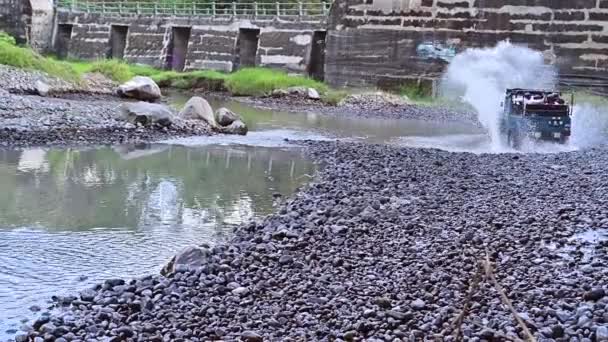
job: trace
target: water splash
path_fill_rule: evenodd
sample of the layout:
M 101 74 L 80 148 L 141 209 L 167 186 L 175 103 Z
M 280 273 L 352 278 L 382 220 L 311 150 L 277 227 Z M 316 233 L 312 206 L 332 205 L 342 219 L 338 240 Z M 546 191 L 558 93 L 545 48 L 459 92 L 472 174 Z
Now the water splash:
M 442 84 L 443 95 L 450 96 L 459 96 L 465 102 L 474 107 L 478 114 L 479 121 L 488 131 L 491 139 L 492 149 L 496 151 L 505 149 L 499 131 L 499 120 L 506 88 L 518 88 L 551 89 L 555 88 L 557 75 L 555 68 L 545 64 L 543 53 L 524 47 L 514 45 L 508 42 L 501 42 L 493 48 L 479 48 L 469 49 L 455 56 L 445 73 Z
M 607 108 L 585 102 L 574 106 L 572 118 L 572 130 L 571 145 L 581 148 L 587 148 L 599 145 L 606 142 L 606 132 L 608 132 L 608 112 Z

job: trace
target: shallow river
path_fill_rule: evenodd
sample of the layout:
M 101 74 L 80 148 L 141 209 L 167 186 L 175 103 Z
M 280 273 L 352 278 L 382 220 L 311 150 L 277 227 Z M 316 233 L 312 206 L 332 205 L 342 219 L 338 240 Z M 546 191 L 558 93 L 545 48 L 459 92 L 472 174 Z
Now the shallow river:
M 117 277 L 131 278 L 158 272 L 161 266 L 177 251 L 189 245 L 215 242 L 229 237 L 234 226 L 246 221 L 268 215 L 277 203 L 277 194 L 287 197 L 311 179 L 318 168 L 284 139 L 355 139 L 374 143 L 403 141 L 415 136 L 417 141 L 451 137 L 474 147 L 483 137 L 477 128 L 466 125 L 433 123 L 411 120 L 390 120 L 332 117 L 310 114 L 296 114 L 257 110 L 235 102 L 223 104 L 242 115 L 252 130 L 246 137 L 230 136 L 202 137 L 175 140 L 156 144 L 94 148 L 0 150 L 0 185 L 4 192 L 0 200 L 0 340 L 6 340 L 26 321 L 45 311 L 51 296 L 78 291 L 105 279 Z M 171 103 L 178 104 L 183 100 L 174 96 Z M 33 313 L 30 308 L 40 307 L 42 311 Z

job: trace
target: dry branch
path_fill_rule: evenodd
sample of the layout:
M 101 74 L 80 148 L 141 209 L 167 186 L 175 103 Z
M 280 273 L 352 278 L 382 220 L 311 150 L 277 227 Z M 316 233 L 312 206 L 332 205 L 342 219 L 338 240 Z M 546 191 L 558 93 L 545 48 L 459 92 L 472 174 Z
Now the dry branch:
M 486 249 L 485 261 L 483 262 L 486 276 L 492 283 L 496 290 L 499 294 L 504 305 L 508 307 L 518 324 L 522 329 L 527 341 L 532 342 L 536 342 L 535 338 L 530 331 L 527 326 L 513 306 L 511 301 L 506 295 L 504 291 L 498 282 L 495 276 L 490 260 L 488 251 Z

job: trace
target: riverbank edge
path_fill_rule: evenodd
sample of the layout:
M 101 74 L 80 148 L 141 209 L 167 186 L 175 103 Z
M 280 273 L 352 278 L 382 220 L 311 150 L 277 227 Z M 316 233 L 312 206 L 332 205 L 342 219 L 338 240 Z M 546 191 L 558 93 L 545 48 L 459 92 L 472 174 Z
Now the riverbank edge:
M 24 120 L 32 116 L 33 124 L 24 129 L 5 128 L 0 131 L 0 146 L 4 147 L 87 146 L 133 143 L 150 143 L 169 139 L 214 134 L 210 129 L 192 128 L 185 124 L 161 129 L 145 127 L 130 127 L 120 124 L 118 105 L 113 109 L 104 108 L 103 104 L 114 102 L 118 104 L 130 101 L 114 94 L 117 84 L 99 75 L 89 75 L 87 79 L 88 84 L 75 85 L 39 72 L 20 69 L 7 66 L 0 66 L 0 83 L 4 89 L 0 89 L 0 99 L 7 103 L 0 103 L 0 117 L 5 116 L 12 117 L 24 114 Z M 312 112 L 323 115 L 358 117 L 381 119 L 409 119 L 439 121 L 460 121 L 474 122 L 470 113 L 459 112 L 439 107 L 428 107 L 409 104 L 405 102 L 393 103 L 394 98 L 387 98 L 392 95 L 380 93 L 373 93 L 352 97 L 358 101 L 340 106 L 330 105 L 319 99 L 310 99 L 302 94 L 288 94 L 280 97 L 264 96 L 260 97 L 248 96 L 232 96 L 229 92 L 207 91 L 205 88 L 187 92 L 205 97 L 211 96 L 232 100 L 259 108 L 296 113 Z M 52 111 L 53 103 L 60 107 L 68 107 L 72 115 L 78 115 L 81 105 L 85 106 L 91 103 L 97 103 L 111 121 L 98 129 L 68 124 L 58 127 L 51 125 L 37 125 L 39 113 Z M 39 96 L 38 81 L 48 85 L 48 96 Z M 11 113 L 11 106 L 28 108 L 19 113 Z M 162 88 L 174 91 L 181 91 L 174 88 Z
M 512 292 L 519 310 L 529 310 L 546 302 L 547 307 L 567 295 L 569 306 L 584 313 L 585 298 L 604 298 L 604 290 L 596 285 L 602 278 L 567 292 L 549 292 L 541 297 L 516 290 L 529 271 L 533 274 L 547 272 L 550 251 L 539 251 L 527 242 L 548 233 L 533 220 L 523 219 L 514 230 L 505 229 L 505 217 L 486 218 L 482 208 L 478 214 L 485 223 L 469 222 L 464 229 L 457 226 L 435 237 L 431 224 L 443 222 L 415 213 L 438 210 L 432 198 L 421 197 L 424 188 L 399 188 L 411 182 L 437 186 L 455 185 L 450 194 L 468 202 L 467 187 L 475 186 L 468 177 L 440 179 L 448 174 L 466 176 L 475 169 L 492 174 L 493 170 L 478 169 L 483 165 L 492 164 L 495 169 L 508 170 L 507 161 L 511 161 L 517 171 L 525 170 L 532 164 L 537 167 L 554 160 L 555 156 L 472 155 L 434 150 L 347 143 L 300 141 L 305 153 L 315 161 L 326 165 L 311 182 L 285 201 L 274 213 L 262 219 L 239 226 L 230 240 L 212 247 L 202 245 L 202 262 L 197 270 L 180 269 L 169 278 L 156 274 L 136 280 L 111 279 L 68 300 L 61 299 L 72 319 L 84 315 L 98 325 L 100 313 L 116 324 L 113 328 L 101 329 L 98 336 L 114 336 L 122 339 L 138 335 L 153 341 L 161 341 L 164 333 L 179 341 L 184 329 L 157 323 L 169 316 L 217 320 L 204 335 L 231 340 L 259 341 L 274 340 L 297 336 L 310 340 L 329 338 L 350 341 L 372 337 L 382 330 L 394 339 L 434 337 L 450 338 L 453 332 L 445 324 L 457 316 L 466 295 L 466 289 L 475 272 L 475 263 L 483 253 L 500 267 L 500 278 Z M 298 329 L 290 319 L 291 329 L 281 327 L 280 313 L 266 318 L 267 325 L 258 317 L 244 322 L 229 312 L 206 309 L 224 303 L 226 307 L 249 308 L 241 314 L 262 312 L 283 301 L 326 314 L 324 306 L 338 298 L 349 299 L 349 310 L 333 309 L 338 316 L 316 321 L 309 331 L 305 325 Z M 518 326 L 513 316 L 496 301 L 492 292 L 476 295 L 476 317 Z M 519 338 L 514 330 L 484 329 L 469 320 L 464 321 L 465 336 L 481 338 L 508 336 Z M 543 313 L 532 310 L 526 313 L 526 323 L 531 324 L 536 337 L 552 336 L 555 324 L 563 333 L 572 323 L 549 323 L 544 326 L 533 320 Z M 51 316 L 33 324 L 39 332 L 47 322 L 63 322 L 52 326 L 65 333 L 74 321 L 66 322 L 59 316 Z M 400 290 L 387 290 L 388 283 L 409 275 L 398 273 L 401 268 L 429 272 L 410 276 Z M 366 280 L 356 269 L 373 269 L 376 262 L 390 268 L 392 272 Z M 551 228 L 552 237 L 563 239 L 577 231 L 575 226 Z M 601 151 L 570 153 L 566 158 L 570 162 L 601 155 Z M 442 278 L 432 288 L 439 286 L 441 295 L 429 295 L 428 283 L 436 277 Z M 141 301 L 121 303 L 122 294 L 132 290 Z M 515 262 L 498 261 L 498 250 L 518 258 Z M 556 211 L 562 217 L 578 210 L 558 204 Z M 267 283 L 256 285 L 261 265 L 268 265 L 261 270 L 273 274 L 263 277 Z M 422 251 L 411 240 L 412 235 L 430 249 Z M 400 180 L 392 188 L 391 181 L 401 174 L 407 175 L 409 181 Z M 395 247 L 393 258 L 379 258 Z M 182 299 L 192 304 L 181 309 L 177 306 Z M 395 168 L 410 160 L 409 170 Z M 604 166 L 594 163 L 593 172 L 601 172 Z M 502 246 L 506 242 L 519 246 L 522 250 Z M 451 303 L 448 312 L 442 309 L 444 300 Z M 580 275 L 588 281 L 588 271 L 582 269 Z M 341 322 L 335 329 L 325 330 L 334 322 Z M 200 306 L 194 317 L 187 310 Z M 359 282 L 365 283 L 366 292 L 357 288 Z M 392 236 L 388 238 L 382 230 L 390 228 Z M 434 166 L 425 175 L 418 172 Z M 518 196 L 508 187 L 508 196 Z M 158 330 L 160 339 L 150 337 Z M 435 264 L 435 271 L 430 270 L 428 263 Z M 150 288 L 150 297 L 145 297 L 145 290 Z M 354 185 L 349 189 L 342 187 L 348 183 Z M 33 339 L 39 333 L 33 332 L 29 336 Z M 198 295 L 213 302 L 201 301 Z M 564 266 L 554 266 L 559 272 Z M 400 244 L 389 244 L 396 239 Z M 459 252 L 451 249 L 460 246 Z

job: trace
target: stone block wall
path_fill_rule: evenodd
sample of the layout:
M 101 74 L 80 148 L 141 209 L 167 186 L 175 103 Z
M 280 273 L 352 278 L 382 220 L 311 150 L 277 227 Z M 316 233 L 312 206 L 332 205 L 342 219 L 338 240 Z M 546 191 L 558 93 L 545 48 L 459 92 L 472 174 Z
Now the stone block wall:
M 186 60 L 186 69 L 194 70 L 195 69 L 209 69 L 229 72 L 233 70 L 233 64 L 235 57 L 235 48 L 238 35 L 238 30 L 230 29 L 229 22 L 222 25 L 212 26 L 193 26 L 191 36 L 188 48 L 188 54 Z
M 29 10 L 31 11 L 31 25 L 29 31 L 29 44 L 36 50 L 42 52 L 46 52 L 50 51 L 52 44 L 52 39 L 54 19 L 54 9 L 52 0 L 29 0 Z M 28 0 L 22 0 L 23 2 L 27 2 Z
M 312 41 L 313 31 L 304 31 L 284 29 L 280 30 L 265 29 L 261 31 L 260 40 L 260 51 L 258 54 L 259 64 L 274 67 L 280 67 L 285 66 L 287 69 L 302 72 L 306 71 L 306 68 L 309 64 L 310 49 Z
M 31 17 L 32 13 L 29 1 L 19 0 L 0 0 L 0 31 L 3 31 L 15 37 L 19 43 L 26 43 L 29 39 L 29 32 L 28 31 L 31 24 Z
M 543 52 L 547 61 L 556 65 L 562 77 L 606 76 L 608 69 L 608 0 L 336 0 L 332 8 L 327 39 L 326 78 L 330 83 L 344 85 L 391 83 L 413 78 L 438 78 L 455 54 L 469 47 L 488 47 L 507 39 L 516 44 L 521 44 Z
M 16 38 L 17 42 L 21 44 L 30 44 L 36 51 L 45 52 L 50 48 L 51 38 L 53 30 L 53 17 L 54 13 L 51 0 L 0 0 L 0 31 L 4 31 Z
M 57 15 L 57 25 L 72 25 L 68 55 L 73 58 L 90 59 L 105 58 L 110 50 L 110 36 L 112 24 L 128 26 L 128 31 L 124 58 L 129 62 L 146 64 L 161 68 L 165 66 L 173 27 L 183 27 L 191 29 L 185 63 L 185 70 L 202 69 L 211 69 L 232 72 L 238 61 L 238 42 L 240 29 L 248 29 L 259 30 L 258 50 L 255 59 L 259 66 L 277 67 L 296 73 L 303 73 L 307 71 L 313 32 L 317 30 L 325 30 L 325 23 L 316 20 L 306 20 L 288 21 L 271 18 L 242 19 L 236 18 L 188 17 L 153 17 L 130 15 L 114 15 L 72 12 L 60 10 Z

